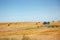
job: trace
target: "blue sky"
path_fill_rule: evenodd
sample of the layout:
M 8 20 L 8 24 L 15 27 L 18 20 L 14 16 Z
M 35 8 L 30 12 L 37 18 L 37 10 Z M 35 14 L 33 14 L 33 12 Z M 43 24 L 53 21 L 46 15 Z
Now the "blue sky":
M 56 21 L 60 20 L 60 0 L 0 0 L 0 22 L 28 22 L 41 21 L 50 21 L 55 20 Z

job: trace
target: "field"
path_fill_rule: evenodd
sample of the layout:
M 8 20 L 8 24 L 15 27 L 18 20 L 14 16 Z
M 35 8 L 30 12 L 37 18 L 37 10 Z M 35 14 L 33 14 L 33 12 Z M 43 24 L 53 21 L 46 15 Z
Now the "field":
M 12 22 L 14 23 L 0 23 L 0 40 L 60 40 L 60 22 L 52 22 L 48 25 L 45 25 L 41 22 L 14 22 L 16 23 Z

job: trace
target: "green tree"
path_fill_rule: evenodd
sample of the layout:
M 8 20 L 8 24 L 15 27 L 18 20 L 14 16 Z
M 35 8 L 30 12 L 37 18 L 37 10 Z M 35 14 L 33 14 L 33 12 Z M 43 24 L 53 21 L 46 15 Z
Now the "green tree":
M 43 22 L 43 24 L 50 24 L 50 22 Z

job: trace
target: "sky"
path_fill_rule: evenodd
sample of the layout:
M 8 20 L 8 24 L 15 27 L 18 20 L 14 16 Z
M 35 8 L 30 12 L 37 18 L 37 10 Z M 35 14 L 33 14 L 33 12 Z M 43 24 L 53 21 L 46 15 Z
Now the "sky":
M 32 22 L 45 21 L 51 21 L 55 20 L 56 21 L 60 20 L 60 0 L 0 0 L 0 22 Z

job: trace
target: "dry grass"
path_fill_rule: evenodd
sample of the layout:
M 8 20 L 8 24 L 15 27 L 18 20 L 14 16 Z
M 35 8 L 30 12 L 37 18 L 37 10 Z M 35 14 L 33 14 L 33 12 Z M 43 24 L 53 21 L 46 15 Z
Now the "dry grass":
M 6 24 L 4 24 L 2 23 L 2 24 L 0 23 L 0 40 L 60 40 L 60 26 L 59 27 L 52 27 L 51 26 L 49 27 L 47 25 L 44 25 L 42 23 L 39 23 L 37 24 L 36 22 L 32 22 L 33 23 L 29 22 L 29 23 L 25 23 L 25 22 L 22 23 L 22 22 L 21 23 L 6 23 Z M 53 24 L 52 25 L 55 25 L 56 23 Z M 58 25 L 60 25 L 59 23 Z M 50 24 L 51 25 L 51 24 Z

